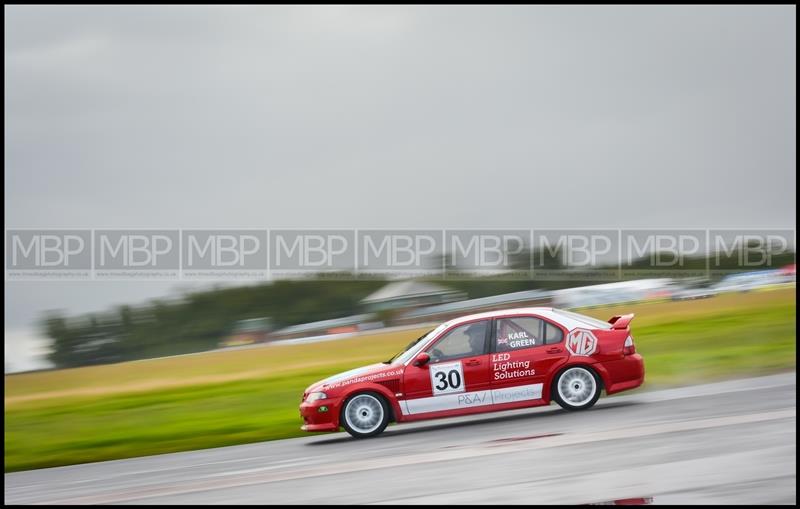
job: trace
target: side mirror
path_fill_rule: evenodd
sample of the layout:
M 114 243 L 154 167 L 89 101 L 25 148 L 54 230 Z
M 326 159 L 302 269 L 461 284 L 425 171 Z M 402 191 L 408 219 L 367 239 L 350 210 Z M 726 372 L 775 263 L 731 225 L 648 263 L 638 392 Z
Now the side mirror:
M 428 363 L 430 360 L 430 355 L 424 352 L 422 352 L 418 354 L 413 363 L 414 366 L 421 367 Z

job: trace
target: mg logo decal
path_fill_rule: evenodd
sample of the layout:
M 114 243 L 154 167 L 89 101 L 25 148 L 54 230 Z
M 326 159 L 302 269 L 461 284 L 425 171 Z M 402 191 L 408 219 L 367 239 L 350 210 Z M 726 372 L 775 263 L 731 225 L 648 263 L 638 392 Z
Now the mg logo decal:
M 566 344 L 568 350 L 574 355 L 588 356 L 593 354 L 596 350 L 597 344 L 597 339 L 591 331 L 579 328 L 572 331 L 568 334 Z

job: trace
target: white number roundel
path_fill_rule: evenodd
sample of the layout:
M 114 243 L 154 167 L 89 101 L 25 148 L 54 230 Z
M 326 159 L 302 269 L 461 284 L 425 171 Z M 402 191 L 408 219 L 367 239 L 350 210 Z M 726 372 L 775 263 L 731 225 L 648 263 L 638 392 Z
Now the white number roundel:
M 567 335 L 566 346 L 569 351 L 574 355 L 588 356 L 593 354 L 596 350 L 597 346 L 597 339 L 590 330 L 582 329 L 578 328 L 573 330 Z
M 434 396 L 445 394 L 465 392 L 465 387 L 463 369 L 460 361 L 455 362 L 434 364 L 430 365 L 430 369 L 431 383 Z

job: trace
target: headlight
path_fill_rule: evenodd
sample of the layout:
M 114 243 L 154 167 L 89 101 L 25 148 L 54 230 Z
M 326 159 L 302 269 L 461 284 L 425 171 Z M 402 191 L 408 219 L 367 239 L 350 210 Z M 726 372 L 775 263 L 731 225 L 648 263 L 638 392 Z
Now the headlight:
M 326 399 L 327 397 L 326 393 L 322 392 L 313 392 L 308 395 L 306 402 L 312 402 L 317 400 Z

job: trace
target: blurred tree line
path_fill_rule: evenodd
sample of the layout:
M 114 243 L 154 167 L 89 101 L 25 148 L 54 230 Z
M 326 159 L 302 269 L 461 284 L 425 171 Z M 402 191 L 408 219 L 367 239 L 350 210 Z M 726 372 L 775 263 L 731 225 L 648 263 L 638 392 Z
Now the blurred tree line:
M 58 367 L 72 367 L 195 352 L 216 348 L 238 320 L 271 317 L 278 327 L 345 316 L 357 312 L 360 300 L 385 284 L 382 280 L 329 280 L 315 279 L 299 281 L 283 280 L 264 284 L 190 292 L 174 300 L 157 299 L 140 306 L 121 306 L 112 310 L 75 317 L 66 317 L 57 312 L 49 312 L 41 322 L 44 332 L 52 341 L 50 360 Z
M 387 283 L 386 279 L 357 277 L 347 272 L 301 280 L 282 280 L 254 285 L 212 289 L 187 293 L 174 300 L 156 299 L 144 305 L 136 306 L 123 305 L 111 310 L 69 318 L 58 312 L 50 312 L 43 317 L 40 323 L 43 332 L 53 341 L 49 359 L 59 368 L 66 368 L 196 352 L 216 348 L 238 320 L 268 317 L 279 327 L 335 318 L 363 312 L 359 301 Z M 565 270 L 560 252 L 522 252 L 510 258 L 512 277 L 502 275 L 480 276 L 458 273 L 458 267 L 445 266 L 445 277 L 425 279 L 464 292 L 469 299 L 533 289 L 555 289 L 601 283 L 590 274 L 610 267 L 589 268 L 585 281 L 580 278 L 538 280 L 525 275 L 530 266 L 531 254 L 538 260 L 537 269 Z M 727 270 L 753 270 L 741 267 L 737 253 L 712 259 L 715 267 Z M 770 262 L 761 268 L 779 267 L 796 261 L 793 252 L 772 255 Z M 706 257 L 688 259 L 675 269 L 705 269 Z M 649 268 L 649 258 L 644 258 L 634 263 L 633 268 Z M 671 267 L 658 267 L 667 271 Z

